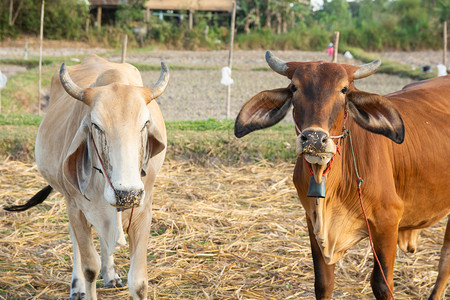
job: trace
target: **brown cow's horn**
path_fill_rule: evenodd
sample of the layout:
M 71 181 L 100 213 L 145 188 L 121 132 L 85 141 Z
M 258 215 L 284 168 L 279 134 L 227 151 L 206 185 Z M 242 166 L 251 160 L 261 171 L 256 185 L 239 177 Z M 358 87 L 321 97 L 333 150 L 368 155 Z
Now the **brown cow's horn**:
M 161 73 L 159 78 L 157 82 L 151 87 L 152 95 L 152 99 L 154 99 L 158 97 L 164 92 L 168 85 L 169 79 L 169 70 L 167 66 L 164 62 L 161 62 Z
M 367 64 L 362 65 L 359 69 L 355 71 L 354 75 L 354 79 L 361 79 L 369 76 L 376 72 L 379 67 L 381 64 L 381 60 L 377 59 L 377 60 L 371 62 Z
M 278 58 L 274 55 L 273 55 L 271 51 L 266 51 L 265 57 L 267 62 L 271 69 L 278 73 L 282 75 L 285 75 L 285 72 L 288 67 L 286 62 Z
M 65 63 L 64 62 L 61 66 L 60 71 L 60 80 L 63 87 L 67 93 L 76 99 L 82 101 L 84 101 L 86 95 L 85 90 L 81 88 L 73 82 L 68 73 L 67 68 Z

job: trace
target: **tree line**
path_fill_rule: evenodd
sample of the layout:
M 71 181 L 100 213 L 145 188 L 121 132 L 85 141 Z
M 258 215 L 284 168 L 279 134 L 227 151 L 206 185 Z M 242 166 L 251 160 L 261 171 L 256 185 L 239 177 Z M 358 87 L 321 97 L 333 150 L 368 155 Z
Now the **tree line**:
M 314 7 L 309 0 L 237 0 L 236 35 L 237 46 L 245 49 L 262 48 L 283 49 L 320 50 L 327 46 L 331 39 L 334 31 L 341 31 L 341 45 L 359 47 L 368 50 L 395 49 L 400 50 L 439 49 L 442 44 L 442 22 L 450 19 L 450 0 L 358 0 L 350 2 L 346 0 L 327 0 L 319 7 Z M 130 0 L 118 7 L 113 21 L 94 31 L 95 17 L 89 10 L 89 5 L 83 0 L 52 0 L 46 2 L 44 36 L 48 39 L 62 39 L 88 41 L 96 40 L 109 46 L 120 45 L 121 33 L 128 33 L 135 45 L 143 46 L 158 43 L 163 44 L 167 47 L 192 49 L 201 48 L 221 49 L 227 47 L 230 17 L 228 13 L 208 12 L 196 12 L 194 18 L 194 27 L 190 30 L 187 23 L 187 11 L 151 12 L 150 16 L 143 9 L 145 0 Z M 0 0 L 0 40 L 17 37 L 22 34 L 38 35 L 39 29 L 41 0 Z M 135 28 L 145 28 L 137 36 Z

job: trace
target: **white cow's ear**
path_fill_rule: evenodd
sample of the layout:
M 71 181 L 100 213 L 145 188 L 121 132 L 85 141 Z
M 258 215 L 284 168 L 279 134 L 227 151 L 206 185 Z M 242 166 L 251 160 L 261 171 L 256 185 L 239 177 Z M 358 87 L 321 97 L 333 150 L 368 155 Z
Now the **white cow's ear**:
M 276 124 L 284 118 L 290 108 L 292 101 L 292 93 L 290 89 L 286 88 L 282 88 L 280 89 L 268 90 L 258 93 L 245 103 L 236 119 L 234 129 L 236 137 L 240 138 L 256 130 L 266 128 Z
M 349 110 L 352 117 L 357 124 L 368 131 L 386 136 L 396 143 L 402 143 L 404 139 L 404 125 L 400 114 L 395 106 L 387 99 L 379 95 L 365 92 L 357 90 L 353 90 L 347 95 Z
M 89 126 L 87 122 L 83 122 L 77 131 L 64 160 L 63 167 L 63 173 L 65 178 L 75 189 L 80 191 L 84 195 L 86 189 L 92 174 L 92 164 L 90 147 L 88 141 L 90 134 Z
M 147 142 L 142 163 L 141 175 L 146 176 L 148 165 L 149 159 L 153 157 L 158 154 L 165 149 L 166 146 L 163 139 L 160 131 L 156 125 L 151 121 L 147 126 L 147 133 L 148 131 Z

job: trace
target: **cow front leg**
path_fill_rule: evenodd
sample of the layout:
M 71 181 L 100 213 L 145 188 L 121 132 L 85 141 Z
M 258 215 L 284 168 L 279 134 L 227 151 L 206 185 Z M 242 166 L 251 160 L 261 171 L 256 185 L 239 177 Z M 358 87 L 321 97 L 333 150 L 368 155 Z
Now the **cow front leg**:
M 139 213 L 135 210 L 129 230 L 128 235 L 129 235 L 130 251 L 130 267 L 128 275 L 128 287 L 133 299 L 147 299 L 148 290 L 147 273 L 147 248 L 150 230 L 151 218 L 151 205 L 150 208 L 143 208 Z
M 96 292 L 96 282 L 100 269 L 100 259 L 93 243 L 92 237 L 91 228 L 84 215 L 79 209 L 73 208 L 69 205 L 67 208 L 70 224 L 76 240 L 76 244 L 78 248 L 81 265 L 81 269 L 84 276 L 86 296 L 86 300 L 93 300 L 97 299 Z
M 104 280 L 104 288 L 109 288 L 124 287 L 121 280 L 116 272 L 113 255 L 108 255 L 105 244 L 104 240 L 100 236 L 101 255 L 101 275 Z
M 316 299 L 331 299 L 332 294 L 334 287 L 334 278 L 335 264 L 330 265 L 326 264 L 314 234 L 314 227 L 310 221 L 307 217 L 307 222 L 312 253 L 314 267 L 315 281 L 314 288 L 315 286 L 315 291 Z
M 82 271 L 81 264 L 80 255 L 78 245 L 74 234 L 71 226 L 69 223 L 69 233 L 71 238 L 73 251 L 73 266 L 71 283 L 70 296 L 69 300 L 77 300 L 84 299 L 86 295 L 85 282 L 84 275 Z
M 374 266 L 371 278 L 371 286 L 376 299 L 381 300 L 391 299 L 391 290 L 393 293 L 393 269 L 395 261 L 396 252 L 398 236 L 398 228 L 396 225 L 388 227 L 386 226 L 378 230 L 372 226 L 370 227 L 375 251 L 382 268 L 384 275 L 384 277 L 376 260 L 374 258 Z
M 436 282 L 431 294 L 429 298 L 431 300 L 436 300 L 440 299 L 450 276 L 450 216 L 449 216 L 444 237 L 444 241 L 442 246 L 440 258 L 438 270 L 438 274 Z

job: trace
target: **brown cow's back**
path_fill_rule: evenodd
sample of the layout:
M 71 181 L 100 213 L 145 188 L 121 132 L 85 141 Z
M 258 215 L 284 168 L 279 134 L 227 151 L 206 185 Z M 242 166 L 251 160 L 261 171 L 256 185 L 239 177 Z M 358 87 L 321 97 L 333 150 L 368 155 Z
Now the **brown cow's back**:
M 393 167 L 395 171 L 396 185 L 398 195 L 405 202 L 404 213 L 400 223 L 400 227 L 426 227 L 446 216 L 450 210 L 450 200 L 448 196 L 450 192 L 450 161 L 448 157 L 450 150 L 450 75 L 409 85 L 399 92 L 387 96 L 398 108 L 402 116 L 405 126 L 405 142 L 400 145 L 392 145 L 393 157 Z

